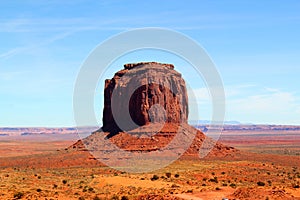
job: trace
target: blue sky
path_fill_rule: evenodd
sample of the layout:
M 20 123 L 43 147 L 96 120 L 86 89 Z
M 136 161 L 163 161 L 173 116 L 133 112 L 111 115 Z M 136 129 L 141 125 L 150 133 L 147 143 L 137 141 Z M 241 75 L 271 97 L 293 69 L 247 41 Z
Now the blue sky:
M 73 87 L 82 63 L 88 55 L 97 45 L 113 35 L 133 28 L 152 27 L 159 27 L 172 29 L 180 32 L 192 38 L 204 47 L 214 62 L 222 77 L 226 94 L 226 120 L 235 120 L 247 123 L 274 124 L 300 124 L 300 92 L 299 88 L 300 60 L 300 1 L 292 1 L 226 1 L 120 1 L 116 0 L 94 1 L 73 0 L 69 1 L 47 1 L 26 0 L 22 1 L 1 1 L 0 30 L 0 126 L 74 126 L 72 103 Z M 202 82 L 195 77 L 190 79 L 193 88 L 199 101 L 199 114 L 202 119 L 210 119 L 210 99 Z M 182 63 L 172 56 L 165 56 L 159 53 L 153 54 L 145 52 L 140 54 L 139 59 L 148 59 L 176 63 Z M 95 98 L 95 109 L 101 121 L 102 105 L 101 93 L 103 89 L 99 82 L 98 92 Z M 126 56 L 113 64 L 113 72 L 121 68 L 122 62 L 132 62 L 132 57 Z M 190 73 L 177 68 L 188 78 Z M 110 78 L 113 74 L 107 73 L 105 78 Z

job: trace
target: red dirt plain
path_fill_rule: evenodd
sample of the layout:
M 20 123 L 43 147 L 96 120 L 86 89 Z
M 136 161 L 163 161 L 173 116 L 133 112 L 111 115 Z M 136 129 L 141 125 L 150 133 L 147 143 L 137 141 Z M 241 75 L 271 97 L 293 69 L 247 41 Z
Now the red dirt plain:
M 73 134 L 62 137 L 56 135 L 36 137 L 25 136 L 13 137 L 0 137 L 0 199 L 127 199 L 220 199 L 224 198 L 233 199 L 300 199 L 299 183 L 300 179 L 300 159 L 299 154 L 300 136 L 298 131 L 271 131 L 265 132 L 251 131 L 231 131 L 222 133 L 219 142 L 237 148 L 241 151 L 234 152 L 234 156 L 208 157 L 204 159 L 198 159 L 193 156 L 187 155 L 165 168 L 150 173 L 134 174 L 114 170 L 100 163 L 91 156 L 88 151 L 66 148 L 78 140 L 77 136 Z

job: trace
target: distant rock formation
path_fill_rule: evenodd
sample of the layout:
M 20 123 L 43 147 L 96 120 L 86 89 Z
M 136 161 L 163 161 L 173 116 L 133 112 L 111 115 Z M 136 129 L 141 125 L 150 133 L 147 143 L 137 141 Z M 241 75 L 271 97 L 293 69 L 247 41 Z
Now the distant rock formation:
M 104 98 L 103 123 L 102 130 L 109 132 L 128 131 L 147 124 L 151 122 L 156 123 L 187 123 L 188 115 L 188 99 L 185 82 L 181 76 L 181 74 L 174 70 L 174 66 L 171 64 L 163 64 L 155 62 L 140 62 L 142 63 L 125 64 L 123 70 L 116 72 L 113 78 L 105 81 Z M 123 123 L 131 119 L 135 123 Z M 129 111 L 130 117 L 123 114 Z M 126 124 L 122 127 L 119 127 L 119 123 Z M 116 112 L 112 112 L 114 108 Z

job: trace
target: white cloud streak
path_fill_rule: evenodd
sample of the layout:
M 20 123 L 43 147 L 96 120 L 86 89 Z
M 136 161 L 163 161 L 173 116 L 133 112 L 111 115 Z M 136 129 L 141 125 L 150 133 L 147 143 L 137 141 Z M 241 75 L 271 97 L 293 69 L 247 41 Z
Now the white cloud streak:
M 300 123 L 299 117 L 300 111 L 300 97 L 295 93 L 288 91 L 284 91 L 274 88 L 268 88 L 260 87 L 253 85 L 241 85 L 237 86 L 225 87 L 226 101 L 226 112 L 227 120 L 239 120 L 243 122 L 262 123 L 289 124 L 295 124 Z M 197 98 L 198 105 L 201 106 L 207 107 L 211 106 L 211 99 L 209 94 L 206 88 L 200 88 L 193 90 Z
M 43 46 L 48 45 L 54 42 L 62 39 L 74 33 L 72 32 L 67 32 L 59 34 L 58 34 L 43 41 L 42 42 L 31 45 L 18 47 L 8 50 L 8 51 L 1 54 L 0 53 L 0 58 L 3 60 L 10 58 L 16 55 L 33 49 Z

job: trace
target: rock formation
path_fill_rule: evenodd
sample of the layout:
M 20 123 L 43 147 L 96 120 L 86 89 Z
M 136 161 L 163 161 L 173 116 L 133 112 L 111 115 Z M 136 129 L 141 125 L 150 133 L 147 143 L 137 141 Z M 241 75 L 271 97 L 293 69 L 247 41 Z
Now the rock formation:
M 125 64 L 124 69 L 117 72 L 112 79 L 105 81 L 104 97 L 103 126 L 101 130 L 111 132 L 126 131 L 151 123 L 187 123 L 188 115 L 188 100 L 185 82 L 181 76 L 181 74 L 174 70 L 174 66 L 171 64 L 162 64 L 154 62 L 141 62 L 143 63 Z M 129 112 L 129 116 L 124 113 Z
M 124 65 L 124 69 L 117 72 L 113 78 L 105 81 L 103 120 L 103 127 L 97 131 L 68 148 L 77 151 L 83 151 L 87 150 L 92 154 L 94 158 L 110 166 L 117 166 L 125 170 L 134 171 L 139 171 L 144 172 L 145 168 L 152 170 L 174 161 L 182 156 L 205 157 L 206 155 L 214 157 L 222 157 L 233 156 L 238 150 L 221 144 L 205 136 L 202 132 L 187 124 L 188 116 L 188 97 L 185 82 L 181 76 L 181 74 L 174 70 L 174 66 L 170 64 L 164 64 L 153 62 L 142 62 L 144 63 L 128 64 Z M 145 165 L 141 160 L 152 160 L 149 164 Z

